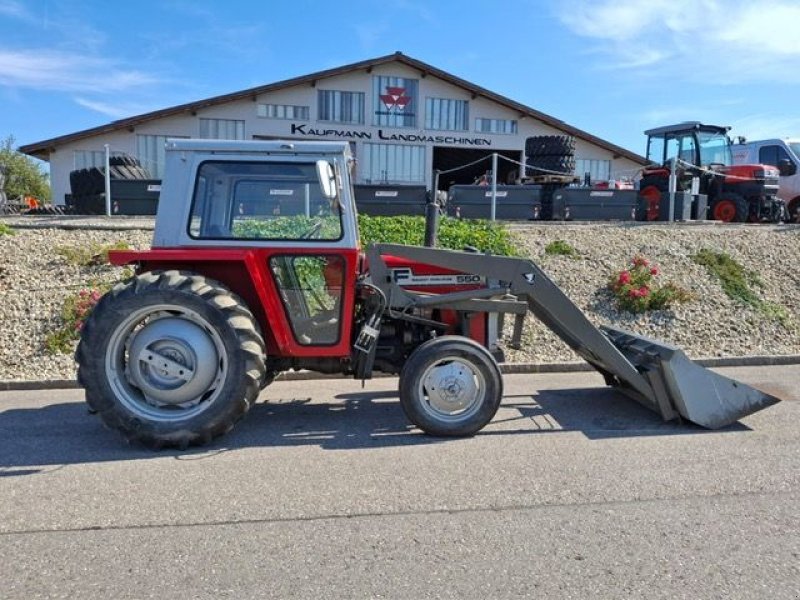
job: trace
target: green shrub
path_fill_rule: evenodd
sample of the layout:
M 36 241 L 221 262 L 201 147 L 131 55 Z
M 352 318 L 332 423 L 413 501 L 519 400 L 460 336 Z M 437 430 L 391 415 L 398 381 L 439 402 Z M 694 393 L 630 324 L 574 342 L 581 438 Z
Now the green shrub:
M 632 259 L 630 267 L 619 271 L 609 279 L 608 287 L 616 298 L 619 308 L 635 313 L 640 313 L 650 310 L 663 310 L 677 303 L 687 302 L 693 299 L 692 293 L 670 282 L 658 287 L 654 280 L 659 274 L 658 266 L 650 263 L 645 257 L 637 256 Z
M 545 254 L 553 256 L 554 255 L 566 256 L 575 258 L 579 257 L 578 253 L 572 245 L 563 240 L 554 240 L 545 246 Z
M 4 223 L 0 223 L 0 237 L 7 235 L 14 235 L 17 233 L 16 232 L 13 228 L 8 225 Z
M 74 342 L 78 340 L 82 329 L 89 315 L 102 296 L 111 287 L 110 284 L 100 287 L 92 287 L 84 288 L 66 298 L 62 307 L 61 315 L 62 325 L 45 337 L 45 347 L 52 354 L 70 354 L 74 348 Z
M 440 220 L 437 239 L 439 247 L 458 250 L 462 250 L 469 245 L 481 251 L 501 255 L 517 255 L 517 251 L 509 234 L 502 226 L 487 220 L 472 220 L 444 217 Z M 377 243 L 389 243 L 409 245 L 422 245 L 424 240 L 425 221 L 423 217 L 414 216 L 378 217 L 359 215 L 359 226 L 362 244 Z
M 83 267 L 94 266 L 108 263 L 108 253 L 112 250 L 128 250 L 130 247 L 125 241 L 119 241 L 113 244 L 102 244 L 94 243 L 87 246 L 74 247 L 70 246 L 59 247 L 55 248 L 55 252 L 66 260 L 70 264 Z
M 740 304 L 752 307 L 767 318 L 779 322 L 785 327 L 790 328 L 794 327 L 794 322 L 789 312 L 784 306 L 764 301 L 750 286 L 764 287 L 763 283 L 756 273 L 747 270 L 726 253 L 713 251 L 708 249 L 702 249 L 691 258 L 696 263 L 705 267 L 709 274 L 719 280 L 721 286 L 725 294 L 734 301 Z

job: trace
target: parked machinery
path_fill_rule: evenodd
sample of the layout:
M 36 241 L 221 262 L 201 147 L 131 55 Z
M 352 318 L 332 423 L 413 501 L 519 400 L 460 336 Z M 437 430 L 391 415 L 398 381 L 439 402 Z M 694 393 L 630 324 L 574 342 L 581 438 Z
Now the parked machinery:
M 90 407 L 109 426 L 151 447 L 200 445 L 230 430 L 255 402 L 259 391 L 284 370 L 298 369 L 347 374 L 365 381 L 375 371 L 399 373 L 399 400 L 409 420 L 429 434 L 445 436 L 472 435 L 490 421 L 501 403 L 503 384 L 499 365 L 503 315 L 514 315 L 512 346 L 520 345 L 524 316 L 529 310 L 603 375 L 605 381 L 668 419 L 682 417 L 706 427 L 719 428 L 779 400 L 695 365 L 677 348 L 613 328 L 598 329 L 531 260 L 433 248 L 380 244 L 361 250 L 350 171 L 352 160 L 347 143 L 319 142 L 172 140 L 167 143 L 166 169 L 151 250 L 112 252 L 112 263 L 134 265 L 137 274 L 101 298 L 82 330 L 77 352 L 78 378 Z
M 785 202 L 778 198 L 779 172 L 775 166 L 757 164 L 743 164 L 732 166 L 731 143 L 727 133 L 730 128 L 693 122 L 685 122 L 648 130 L 647 157 L 651 164 L 643 170 L 640 185 L 640 195 L 644 201 L 647 220 L 659 220 L 661 199 L 670 191 L 670 179 L 674 178 L 674 191 L 707 195 L 709 210 L 708 218 L 728 222 L 780 222 L 786 218 Z M 692 180 L 697 180 L 697 190 L 692 190 Z

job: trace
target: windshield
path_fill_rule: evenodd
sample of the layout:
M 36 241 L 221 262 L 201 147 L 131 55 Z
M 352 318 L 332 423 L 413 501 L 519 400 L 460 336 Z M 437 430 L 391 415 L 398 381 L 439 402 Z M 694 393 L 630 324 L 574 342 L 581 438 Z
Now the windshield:
M 795 155 L 796 156 L 800 158 L 800 142 L 790 142 L 788 144 L 792 151 Z
M 706 167 L 712 164 L 719 164 L 728 166 L 732 164 L 732 160 L 730 146 L 727 135 L 720 133 L 714 133 L 701 131 L 697 133 L 700 150 L 700 158 L 701 166 Z
M 189 231 L 193 238 L 207 239 L 338 240 L 343 236 L 338 199 L 329 200 L 323 194 L 317 177 L 315 164 L 297 163 L 267 163 L 224 161 L 210 161 L 202 164 L 198 172 Z

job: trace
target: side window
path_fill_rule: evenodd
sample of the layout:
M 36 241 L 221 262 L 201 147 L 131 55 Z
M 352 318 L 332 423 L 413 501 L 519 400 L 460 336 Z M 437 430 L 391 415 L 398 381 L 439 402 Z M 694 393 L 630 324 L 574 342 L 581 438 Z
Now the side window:
M 324 240 L 331 241 L 341 239 L 343 232 L 338 199 L 329 200 L 322 194 L 314 163 L 269 163 L 208 161 L 200 166 L 195 186 L 189 229 L 190 236 L 199 239 L 296 240 Z
M 775 166 L 778 166 L 780 161 L 790 159 L 789 155 L 783 147 L 776 145 L 770 145 L 768 146 L 764 146 L 759 149 L 759 163 Z
M 304 345 L 331 345 L 339 342 L 342 307 L 342 295 L 345 276 L 345 264 L 342 257 L 330 255 L 291 255 L 270 257 L 269 265 L 277 286 L 297 343 Z

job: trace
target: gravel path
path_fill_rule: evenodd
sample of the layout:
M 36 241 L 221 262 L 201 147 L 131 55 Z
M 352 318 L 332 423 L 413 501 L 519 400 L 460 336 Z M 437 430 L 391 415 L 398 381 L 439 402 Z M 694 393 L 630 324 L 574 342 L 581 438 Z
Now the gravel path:
M 679 345 L 692 357 L 800 354 L 800 269 L 796 266 L 800 252 L 800 226 L 780 226 L 564 224 L 511 225 L 523 251 L 537 262 L 595 324 L 611 324 Z M 43 344 L 48 333 L 61 326 L 60 313 L 64 300 L 91 281 L 114 281 L 122 270 L 108 266 L 77 267 L 57 252 L 58 248 L 77 248 L 124 241 L 133 248 L 148 248 L 153 232 L 145 229 L 111 229 L 101 230 L 42 228 L 17 230 L 16 235 L 0 236 L 0 367 L 0 380 L 71 379 L 75 373 L 72 355 L 50 355 Z M 661 282 L 672 281 L 692 291 L 700 299 L 687 305 L 642 316 L 620 313 L 611 307 L 604 285 L 611 273 L 624 267 L 633 255 L 642 254 L 657 263 L 662 271 Z M 757 291 L 765 301 L 783 305 L 793 318 L 787 326 L 752 309 L 733 303 L 704 269 L 691 261 L 690 256 L 702 247 L 723 251 L 758 274 L 764 285 Z M 534 317 L 528 317 L 522 350 L 507 349 L 507 360 L 515 362 L 547 362 L 581 360 Z M 579 259 L 545 255 L 544 246 L 556 239 L 566 240 L 579 252 Z

